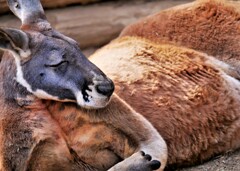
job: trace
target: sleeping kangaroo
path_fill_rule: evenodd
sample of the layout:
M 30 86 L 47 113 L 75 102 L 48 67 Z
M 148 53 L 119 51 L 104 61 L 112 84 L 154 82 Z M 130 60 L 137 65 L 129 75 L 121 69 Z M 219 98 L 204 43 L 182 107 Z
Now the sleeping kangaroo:
M 239 132 L 240 128 L 239 107 L 239 83 L 237 79 L 238 73 L 234 68 L 208 55 L 189 49 L 172 45 L 163 44 L 142 38 L 138 38 L 131 36 L 122 36 L 94 54 L 90 59 L 96 64 L 116 83 L 116 93 L 129 103 L 127 104 L 114 93 L 106 108 L 98 109 L 83 109 L 75 98 L 78 104 L 57 101 L 62 98 L 42 97 L 33 91 L 23 88 L 19 96 L 19 88 L 13 87 L 17 92 L 12 93 L 7 89 L 15 85 L 20 86 L 14 79 L 15 71 L 13 58 L 5 57 L 1 61 L 12 64 L 1 67 L 9 72 L 3 72 L 3 83 L 7 85 L 2 91 L 10 96 L 9 100 L 18 108 L 22 109 L 23 113 L 30 110 L 31 116 L 36 117 L 43 115 L 38 113 L 45 113 L 45 120 L 40 117 L 37 121 L 27 117 L 17 122 L 19 126 L 12 126 L 16 118 L 8 116 L 8 120 L 3 117 L 2 122 L 6 125 L 0 128 L 5 130 L 1 137 L 10 137 L 4 142 L 9 142 L 14 137 L 14 143 L 1 144 L 1 149 L 7 150 L 8 144 L 12 144 L 12 150 L 19 153 L 2 153 L 1 159 L 2 167 L 6 170 L 11 170 L 6 167 L 12 156 L 14 157 L 12 168 L 23 161 L 24 168 L 31 170 L 72 170 L 76 169 L 85 170 L 157 170 L 160 164 L 156 159 L 162 162 L 159 170 L 163 170 L 167 163 L 170 168 L 194 164 L 206 160 L 215 155 L 238 148 L 240 144 L 240 137 Z M 19 131 L 25 133 L 24 127 L 26 122 L 32 124 L 31 126 L 26 124 L 28 129 L 34 127 L 33 132 L 37 132 L 39 144 L 35 142 L 33 150 L 29 150 L 28 145 L 22 146 L 20 142 L 24 142 L 30 146 L 28 139 L 34 139 L 30 136 L 17 136 L 13 133 Z M 157 129 L 160 135 L 156 131 L 141 115 L 134 111 L 131 107 L 145 116 Z M 33 26 L 26 26 L 22 25 L 22 30 L 32 32 Z M 24 148 L 29 159 L 24 158 L 18 150 Z M 6 35 L 4 43 L 10 41 Z M 3 105 L 8 107 L 3 97 Z M 18 115 L 20 119 L 26 115 Z M 17 2 L 17 6 L 24 7 Z M 56 71 L 60 66 L 55 66 Z M 38 27 L 43 25 L 39 22 Z M 92 96 L 87 94 L 88 99 Z M 11 73 L 11 77 L 6 73 Z M 45 84 L 43 79 L 41 84 Z M 68 86 L 68 81 L 64 82 Z M 91 92 L 96 89 L 91 88 Z M 9 125 L 10 129 L 5 129 Z

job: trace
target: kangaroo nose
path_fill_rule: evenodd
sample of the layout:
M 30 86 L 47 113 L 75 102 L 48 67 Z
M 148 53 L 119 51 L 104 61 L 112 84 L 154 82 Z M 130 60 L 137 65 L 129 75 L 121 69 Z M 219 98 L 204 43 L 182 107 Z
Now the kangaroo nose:
M 97 92 L 103 95 L 107 96 L 111 96 L 114 90 L 114 82 L 113 84 L 112 80 L 108 79 L 107 81 L 104 81 L 98 84 L 96 87 Z

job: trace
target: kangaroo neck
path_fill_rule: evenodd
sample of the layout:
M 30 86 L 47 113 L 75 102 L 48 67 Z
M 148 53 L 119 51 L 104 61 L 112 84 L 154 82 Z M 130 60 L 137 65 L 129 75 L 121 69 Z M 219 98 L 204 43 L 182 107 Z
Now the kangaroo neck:
M 0 71 L 0 87 L 1 85 L 0 93 L 2 104 L 6 105 L 10 105 L 11 107 L 22 108 L 43 108 L 43 105 L 42 100 L 37 98 L 29 92 L 27 91 L 28 90 L 16 81 L 16 66 L 14 58 L 12 57 L 10 53 L 4 53 L 0 65 L 1 70 Z

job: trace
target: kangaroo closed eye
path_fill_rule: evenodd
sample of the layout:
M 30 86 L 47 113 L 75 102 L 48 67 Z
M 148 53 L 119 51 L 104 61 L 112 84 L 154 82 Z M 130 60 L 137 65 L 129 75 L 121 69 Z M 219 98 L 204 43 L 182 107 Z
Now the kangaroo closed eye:
M 61 65 L 66 65 L 70 62 L 66 61 L 62 61 L 56 64 L 45 64 L 46 67 L 57 67 Z

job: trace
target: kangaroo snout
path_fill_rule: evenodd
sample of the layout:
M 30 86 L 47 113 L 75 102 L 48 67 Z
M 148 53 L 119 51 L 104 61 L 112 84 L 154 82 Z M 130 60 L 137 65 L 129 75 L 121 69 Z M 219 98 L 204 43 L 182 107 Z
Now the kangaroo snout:
M 108 79 L 106 80 L 101 82 L 96 85 L 96 89 L 98 93 L 103 95 L 106 96 L 110 97 L 114 91 L 114 84 L 112 80 Z

